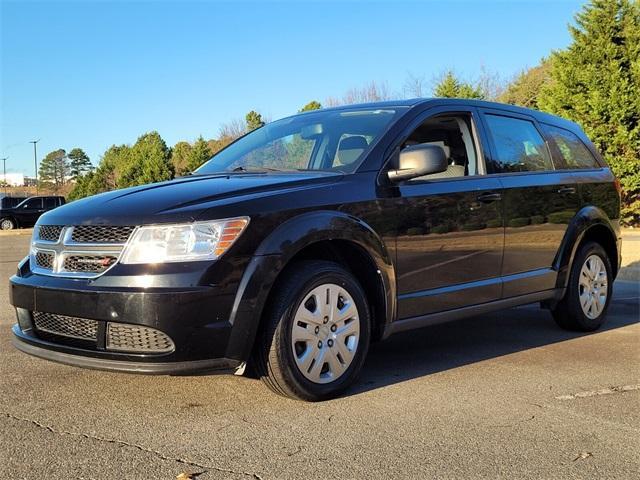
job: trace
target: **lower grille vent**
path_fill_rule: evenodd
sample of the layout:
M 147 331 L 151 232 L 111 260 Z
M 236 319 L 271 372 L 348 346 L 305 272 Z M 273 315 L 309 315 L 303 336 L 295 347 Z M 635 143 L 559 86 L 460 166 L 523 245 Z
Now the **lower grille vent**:
M 105 334 L 99 327 L 103 322 L 97 320 L 33 311 L 33 318 L 34 329 L 38 337 L 51 342 L 102 351 L 105 347 L 107 351 L 146 354 L 161 354 L 173 352 L 175 348 L 175 344 L 169 336 L 158 330 L 146 326 L 107 322 Z
M 97 341 L 98 321 L 94 320 L 40 312 L 33 312 L 33 316 L 35 327 L 37 331 L 70 338 L 93 341 Z
M 148 327 L 115 323 L 109 323 L 107 327 L 107 337 L 106 346 L 107 350 L 146 353 L 162 353 L 174 351 L 174 345 L 172 340 L 164 333 Z

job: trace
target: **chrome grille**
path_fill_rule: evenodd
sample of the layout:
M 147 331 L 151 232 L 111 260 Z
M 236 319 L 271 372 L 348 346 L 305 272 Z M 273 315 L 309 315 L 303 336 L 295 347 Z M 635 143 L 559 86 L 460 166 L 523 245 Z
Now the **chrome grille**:
M 98 273 L 101 273 L 105 271 L 117 261 L 117 257 L 112 255 L 72 255 L 65 257 L 62 270 L 69 272 Z
M 34 234 L 31 255 L 31 270 L 38 274 L 76 278 L 91 278 L 100 275 L 116 264 L 128 239 L 136 227 L 128 226 L 69 226 L 39 225 Z
M 54 253 L 51 252 L 39 251 L 35 254 L 35 261 L 37 266 L 46 269 L 52 270 L 54 262 Z
M 43 225 L 38 227 L 38 237 L 40 240 L 57 242 L 59 240 L 61 232 L 62 232 L 63 226 L 47 225 Z
M 37 331 L 70 338 L 93 341 L 97 341 L 98 321 L 94 320 L 67 316 L 58 314 L 46 313 L 34 311 L 33 314 L 34 324 Z
M 84 225 L 74 227 L 71 238 L 73 242 L 84 243 L 126 243 L 126 242 L 133 231 L 135 227 L 131 226 L 101 226 Z
M 174 350 L 174 344 L 170 337 L 163 333 L 155 329 L 143 326 L 113 323 L 108 323 L 107 330 L 106 346 L 107 350 L 127 352 L 152 353 L 166 353 Z

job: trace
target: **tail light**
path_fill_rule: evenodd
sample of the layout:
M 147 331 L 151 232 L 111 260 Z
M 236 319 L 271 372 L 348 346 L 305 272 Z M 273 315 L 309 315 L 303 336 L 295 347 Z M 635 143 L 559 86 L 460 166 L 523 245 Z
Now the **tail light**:
M 614 178 L 614 184 L 616 191 L 617 191 L 620 198 L 622 197 L 622 187 L 620 182 L 618 178 Z

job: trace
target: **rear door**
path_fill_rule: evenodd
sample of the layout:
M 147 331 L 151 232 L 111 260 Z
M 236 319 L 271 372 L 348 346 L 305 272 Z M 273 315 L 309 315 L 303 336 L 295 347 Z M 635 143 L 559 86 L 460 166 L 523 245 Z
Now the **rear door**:
M 44 197 L 43 202 L 44 200 L 44 211 L 48 211 L 53 209 L 59 206 L 60 205 L 59 198 L 57 197 Z
M 483 121 L 486 128 L 492 157 L 486 164 L 490 176 L 498 178 L 502 185 L 505 228 L 504 256 L 502 264 L 503 298 L 516 296 L 554 288 L 557 274 L 552 267 L 569 222 L 578 211 L 579 199 L 574 177 L 567 171 L 557 170 L 550 149 L 534 117 L 501 110 L 481 109 Z
M 450 160 L 450 167 L 447 172 L 403 182 L 397 187 L 402 198 L 402 210 L 398 212 L 397 259 L 398 319 L 405 319 L 499 299 L 501 293 L 500 278 L 503 243 L 504 238 L 499 179 L 485 175 L 483 158 L 486 147 L 477 119 L 478 111 L 474 108 L 455 107 L 431 109 L 414 123 L 404 135 L 400 149 L 406 144 L 434 143 L 445 147 Z

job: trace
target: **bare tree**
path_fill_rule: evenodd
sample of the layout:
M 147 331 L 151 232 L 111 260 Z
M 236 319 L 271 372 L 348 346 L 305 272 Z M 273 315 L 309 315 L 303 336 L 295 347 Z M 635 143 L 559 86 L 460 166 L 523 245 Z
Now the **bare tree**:
M 230 121 L 221 125 L 219 132 L 219 138 L 235 139 L 245 134 L 247 130 L 247 126 L 245 121 L 241 119 L 234 119 Z
M 420 98 L 426 96 L 427 92 L 426 81 L 424 76 L 417 76 L 409 72 L 404 84 L 403 89 L 403 96 L 407 98 Z
M 480 68 L 480 73 L 475 83 L 476 86 L 483 92 L 485 99 L 492 101 L 496 101 L 505 91 L 508 82 L 497 72 L 489 70 L 483 63 Z
M 355 104 L 390 100 L 394 97 L 390 92 L 386 82 L 379 83 L 372 81 L 363 86 L 349 89 L 341 98 L 331 97 L 325 100 L 324 104 L 330 107 L 342 105 Z

